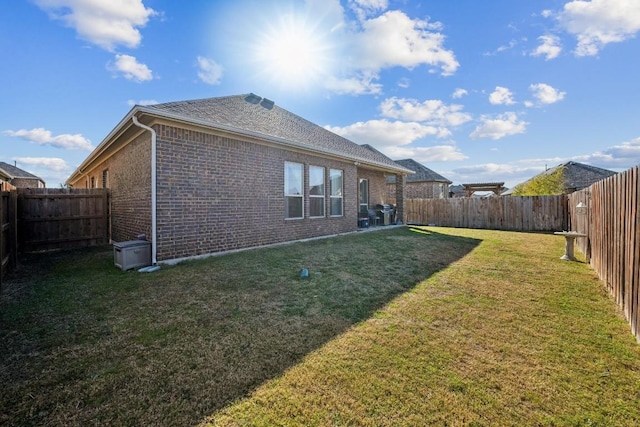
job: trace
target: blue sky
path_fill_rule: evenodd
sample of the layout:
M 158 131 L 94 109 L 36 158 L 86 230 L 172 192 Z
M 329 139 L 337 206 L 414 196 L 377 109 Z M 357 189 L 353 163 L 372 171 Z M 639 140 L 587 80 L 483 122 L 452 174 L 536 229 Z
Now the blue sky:
M 572 160 L 619 171 L 640 165 L 640 0 L 458 0 L 454 1 L 334 0 L 281 1 L 257 0 L 211 1 L 135 0 L 16 0 L 0 2 L 0 161 L 14 164 L 45 179 L 48 187 L 58 187 L 134 105 L 241 94 L 252 92 L 275 101 L 277 105 L 359 143 L 369 143 L 393 159 L 413 158 L 458 184 L 503 181 L 510 187 L 550 167 Z

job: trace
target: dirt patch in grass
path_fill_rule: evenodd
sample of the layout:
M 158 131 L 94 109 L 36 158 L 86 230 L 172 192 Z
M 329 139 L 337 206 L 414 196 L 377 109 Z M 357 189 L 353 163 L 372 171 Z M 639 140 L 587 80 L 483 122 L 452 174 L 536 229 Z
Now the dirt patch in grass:
M 379 318 L 379 311 L 401 294 L 412 294 L 420 283 L 464 257 L 481 243 L 476 237 L 442 235 L 435 231 L 415 232 L 405 227 L 251 251 L 184 263 L 149 274 L 123 272 L 114 267 L 111 248 L 104 248 L 54 254 L 43 254 L 23 260 L 23 268 L 2 288 L 0 303 L 0 425 L 193 425 L 243 398 L 270 380 L 277 379 L 337 337 L 349 336 L 353 327 Z M 304 280 L 299 278 L 300 268 L 308 268 L 311 277 Z

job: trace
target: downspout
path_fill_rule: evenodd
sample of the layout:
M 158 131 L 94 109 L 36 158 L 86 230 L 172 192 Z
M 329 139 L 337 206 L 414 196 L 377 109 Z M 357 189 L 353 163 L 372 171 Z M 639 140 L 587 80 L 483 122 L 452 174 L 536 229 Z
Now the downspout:
M 156 154 L 157 136 L 155 130 L 150 127 L 140 123 L 135 115 L 132 115 L 133 123 L 137 126 L 151 132 L 151 214 L 152 220 L 151 229 L 152 239 L 151 243 L 152 255 L 152 264 L 153 266 L 157 265 L 157 214 L 156 210 L 157 202 L 157 190 L 156 192 L 157 174 L 156 169 L 157 165 Z

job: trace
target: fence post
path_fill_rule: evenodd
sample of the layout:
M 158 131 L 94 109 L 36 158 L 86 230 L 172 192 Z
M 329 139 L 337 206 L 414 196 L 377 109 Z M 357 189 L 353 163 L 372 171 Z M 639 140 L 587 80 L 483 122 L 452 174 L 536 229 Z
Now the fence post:
M 17 190 L 12 190 L 9 195 L 8 211 L 10 226 L 9 238 L 11 239 L 9 244 L 10 250 L 10 258 L 9 262 L 13 270 L 17 267 L 17 253 L 18 249 L 17 236 L 18 219 L 17 212 Z

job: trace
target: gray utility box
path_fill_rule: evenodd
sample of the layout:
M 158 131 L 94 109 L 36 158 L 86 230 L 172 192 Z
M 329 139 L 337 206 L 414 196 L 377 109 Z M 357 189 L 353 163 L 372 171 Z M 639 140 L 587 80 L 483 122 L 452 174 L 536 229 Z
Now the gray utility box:
M 113 244 L 114 250 L 114 258 L 115 266 L 120 268 L 124 271 L 135 268 L 144 267 L 151 265 L 151 244 L 149 241 L 141 240 L 131 240 L 133 241 L 117 242 Z

